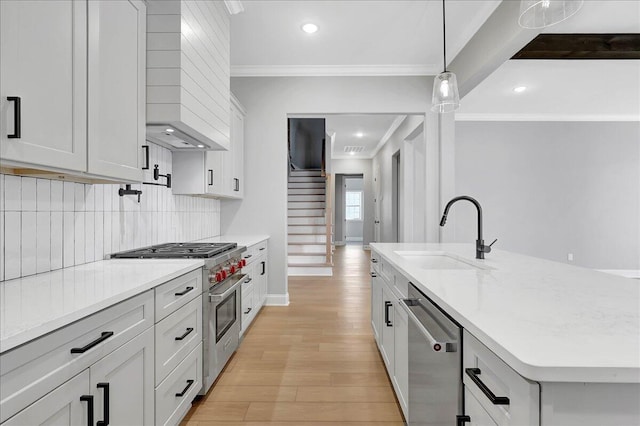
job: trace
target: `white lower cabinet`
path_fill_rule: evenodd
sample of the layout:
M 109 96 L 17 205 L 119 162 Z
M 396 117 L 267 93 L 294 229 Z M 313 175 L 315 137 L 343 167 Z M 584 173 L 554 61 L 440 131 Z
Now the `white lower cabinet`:
M 408 327 L 408 316 L 404 309 L 399 308 L 395 310 L 394 319 L 394 327 L 395 331 L 394 336 L 394 369 L 393 382 L 398 401 L 406 417 L 408 411 L 408 391 L 409 387 L 408 382 Z
M 469 390 L 466 386 L 464 393 L 465 399 L 465 413 L 471 419 L 465 424 L 472 426 L 498 426 L 498 425 L 485 410 L 481 404 Z
M 383 310 L 382 299 L 382 279 L 374 272 L 372 272 L 371 291 L 371 322 L 374 335 L 376 342 L 380 342 Z
M 242 309 L 241 330 L 241 336 L 250 325 L 266 302 L 268 281 L 268 272 L 267 268 L 268 262 L 267 240 L 261 242 L 248 247 L 246 252 L 242 255 L 247 264 L 242 270 L 247 276 L 242 284 L 241 305 Z
M 93 406 L 96 398 L 90 394 L 89 371 L 85 370 L 26 408 L 3 424 L 3 426 L 20 426 L 29 425 L 33 426 L 50 425 L 68 426 L 94 424 L 88 420 L 90 404 L 95 413 Z
M 121 425 L 154 425 L 154 332 L 152 327 L 144 332 L 131 340 L 92 366 L 89 371 L 91 380 L 91 392 L 94 396 L 94 402 L 95 418 L 104 424 Z
M 382 343 L 380 348 L 382 356 L 387 368 L 390 377 L 394 376 L 395 334 L 394 324 L 395 320 L 395 310 L 396 298 L 391 290 L 383 283 L 382 289 L 383 315 L 383 323 L 381 329 L 381 341 Z

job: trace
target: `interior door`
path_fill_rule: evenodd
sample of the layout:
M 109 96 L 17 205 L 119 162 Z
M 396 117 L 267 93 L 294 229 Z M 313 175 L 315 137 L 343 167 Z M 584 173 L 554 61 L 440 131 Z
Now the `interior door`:
M 375 164 L 374 167 L 374 194 L 375 192 L 374 201 L 374 242 L 381 242 L 381 231 L 380 227 L 381 209 L 381 191 L 380 170 L 379 165 Z

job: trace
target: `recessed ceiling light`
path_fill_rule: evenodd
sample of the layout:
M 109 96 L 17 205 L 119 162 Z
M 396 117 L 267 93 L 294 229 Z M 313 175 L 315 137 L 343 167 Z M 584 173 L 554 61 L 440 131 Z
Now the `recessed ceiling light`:
M 517 87 L 516 87 L 512 90 L 516 93 L 520 93 L 524 92 L 527 88 L 526 86 L 519 86 Z
M 166 132 L 170 133 L 174 132 L 174 129 L 170 128 L 168 128 L 167 127 Z
M 351 156 L 355 155 L 355 152 L 351 152 L 350 154 Z
M 355 135 L 356 137 L 361 138 L 365 135 L 361 132 L 357 132 Z
M 312 23 L 308 23 L 306 24 L 305 24 L 301 27 L 303 31 L 309 34 L 312 34 L 318 31 L 318 26 Z

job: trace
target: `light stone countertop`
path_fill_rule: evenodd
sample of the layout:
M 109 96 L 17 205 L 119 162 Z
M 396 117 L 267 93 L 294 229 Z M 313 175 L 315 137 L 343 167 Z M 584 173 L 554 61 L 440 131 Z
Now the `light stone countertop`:
M 0 282 L 0 353 L 4 352 L 30 341 L 155 287 L 174 278 L 202 267 L 204 262 L 200 259 L 114 259 L 95 262 L 36 275 Z
M 592 270 L 494 249 L 484 260 L 475 260 L 475 246 L 467 244 L 372 243 L 371 247 L 472 334 L 521 375 L 531 380 L 543 382 L 573 382 L 640 383 L 640 282 Z M 440 251 L 486 269 L 425 269 L 396 251 Z

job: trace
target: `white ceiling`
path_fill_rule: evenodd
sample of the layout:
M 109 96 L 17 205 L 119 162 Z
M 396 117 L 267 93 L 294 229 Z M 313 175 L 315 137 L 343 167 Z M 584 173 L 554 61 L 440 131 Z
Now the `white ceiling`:
M 332 153 L 331 158 L 337 159 L 344 158 L 372 158 L 377 151 L 377 148 L 383 138 L 388 137 L 389 128 L 395 129 L 394 123 L 401 118 L 396 115 L 361 115 L 345 114 L 343 115 L 329 115 L 325 117 L 325 123 L 326 133 L 331 136 L 335 134 L 332 146 Z M 344 146 L 364 146 L 364 151 L 352 155 L 344 152 Z M 358 133 L 363 133 L 362 137 L 355 136 Z
M 442 24 L 440 0 L 401 0 L 279 1 L 243 1 L 245 11 L 231 17 L 231 63 L 233 76 L 280 75 L 434 75 L 442 70 Z M 500 0 L 447 0 L 447 41 L 449 62 L 455 56 L 499 4 Z M 303 32 L 300 26 L 310 21 L 318 25 L 319 31 L 310 35 Z

